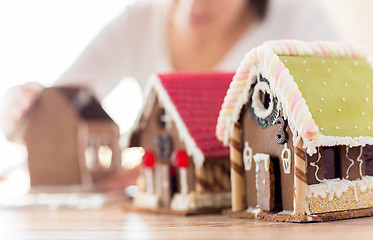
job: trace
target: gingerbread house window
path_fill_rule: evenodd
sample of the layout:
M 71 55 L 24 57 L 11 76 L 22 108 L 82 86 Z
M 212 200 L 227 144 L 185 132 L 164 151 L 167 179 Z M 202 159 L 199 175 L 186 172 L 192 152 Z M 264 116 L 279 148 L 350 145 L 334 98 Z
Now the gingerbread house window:
M 162 108 L 161 110 L 160 108 L 159 117 L 159 123 L 162 128 L 165 129 L 169 130 L 171 127 L 171 119 L 167 112 L 166 112 L 164 108 Z
M 373 176 L 373 145 L 366 145 L 368 146 L 364 147 L 364 151 L 365 167 L 365 175 Z
M 112 152 L 111 148 L 107 145 L 106 144 L 98 147 L 98 152 L 97 150 L 98 158 L 98 162 L 100 167 L 104 169 L 109 169 L 111 165 L 112 161 Z
M 324 178 L 327 179 L 339 178 L 341 177 L 340 172 L 340 163 L 338 155 L 339 155 L 339 147 L 325 147 L 320 151 L 322 151 L 321 156 L 322 154 L 323 162 Z
M 171 136 L 169 135 L 159 135 L 154 139 L 154 143 L 156 147 L 156 151 L 158 156 L 161 158 L 166 158 L 164 159 L 170 158 L 173 150 L 173 141 Z
M 90 136 L 92 137 L 91 138 L 85 151 L 85 159 L 87 168 L 91 170 L 105 169 L 109 169 L 111 166 L 113 154 L 112 150 L 107 141 L 101 141 L 95 137 Z
M 267 92 L 259 91 L 259 96 L 260 100 L 262 103 L 264 108 L 267 109 L 269 108 L 271 100 L 270 98 L 270 94 Z
M 96 168 L 97 164 L 97 150 L 95 145 L 95 141 L 92 139 L 91 139 L 85 151 L 85 157 L 86 165 L 89 170 L 93 170 Z

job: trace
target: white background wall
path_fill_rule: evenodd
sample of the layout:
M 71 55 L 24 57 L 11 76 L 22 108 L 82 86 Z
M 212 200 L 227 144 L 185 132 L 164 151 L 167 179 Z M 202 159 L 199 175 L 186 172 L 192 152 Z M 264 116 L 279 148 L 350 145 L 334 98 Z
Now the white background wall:
M 373 27 L 372 29 L 373 21 L 373 1 L 369 0 L 324 0 L 320 1 L 330 14 L 331 19 L 332 19 L 340 33 L 343 41 L 347 41 L 356 43 L 360 43 L 366 45 L 367 49 L 372 56 L 373 52 Z

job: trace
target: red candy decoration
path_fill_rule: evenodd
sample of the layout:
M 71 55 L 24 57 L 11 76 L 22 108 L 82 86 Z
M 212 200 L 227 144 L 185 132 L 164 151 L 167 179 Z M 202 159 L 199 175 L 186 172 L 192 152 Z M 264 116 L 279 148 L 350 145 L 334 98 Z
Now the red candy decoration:
M 172 156 L 173 161 L 176 166 L 180 168 L 185 168 L 187 167 L 189 163 L 189 159 L 187 153 L 183 150 L 177 150 L 176 152 L 175 150 Z
M 155 162 L 155 158 L 153 153 L 149 150 L 145 150 L 145 152 L 143 156 L 142 157 L 142 162 L 143 166 L 147 167 L 148 168 L 153 168 Z

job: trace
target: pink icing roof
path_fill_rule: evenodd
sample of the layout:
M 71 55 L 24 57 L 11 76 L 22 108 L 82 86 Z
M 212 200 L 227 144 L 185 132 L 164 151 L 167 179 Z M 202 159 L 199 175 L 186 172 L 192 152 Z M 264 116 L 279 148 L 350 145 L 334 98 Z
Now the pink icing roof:
M 158 76 L 162 85 L 172 102 L 185 125 L 189 134 L 203 154 L 205 158 L 224 157 L 229 156 L 229 149 L 216 139 L 215 132 L 215 128 L 221 105 L 234 73 L 172 73 L 170 74 L 159 74 Z

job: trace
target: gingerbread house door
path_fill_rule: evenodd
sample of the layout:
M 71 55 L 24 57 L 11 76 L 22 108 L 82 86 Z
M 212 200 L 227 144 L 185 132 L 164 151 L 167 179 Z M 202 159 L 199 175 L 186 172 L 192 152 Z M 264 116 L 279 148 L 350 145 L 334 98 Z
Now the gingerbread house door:
M 157 184 L 158 190 L 158 196 L 160 196 L 160 206 L 163 207 L 169 207 L 171 202 L 172 193 L 171 172 L 170 165 L 166 163 L 161 163 L 157 165 L 158 171 L 157 171 L 159 175 Z
M 154 144 L 156 148 L 157 156 L 159 158 L 160 162 L 158 166 L 159 168 L 157 172 L 160 174 L 158 180 L 159 182 L 157 183 L 158 187 L 158 194 L 160 197 L 160 207 L 168 207 L 170 206 L 173 190 L 173 177 L 174 175 L 172 171 L 173 170 L 170 161 L 171 156 L 173 149 L 173 142 L 172 137 L 168 134 L 164 135 L 158 135 L 154 140 Z
M 257 198 L 257 202 L 260 209 L 267 211 L 273 211 L 275 208 L 275 180 L 274 167 L 270 157 L 268 154 L 255 154 L 253 157 L 256 164 L 256 176 Z

